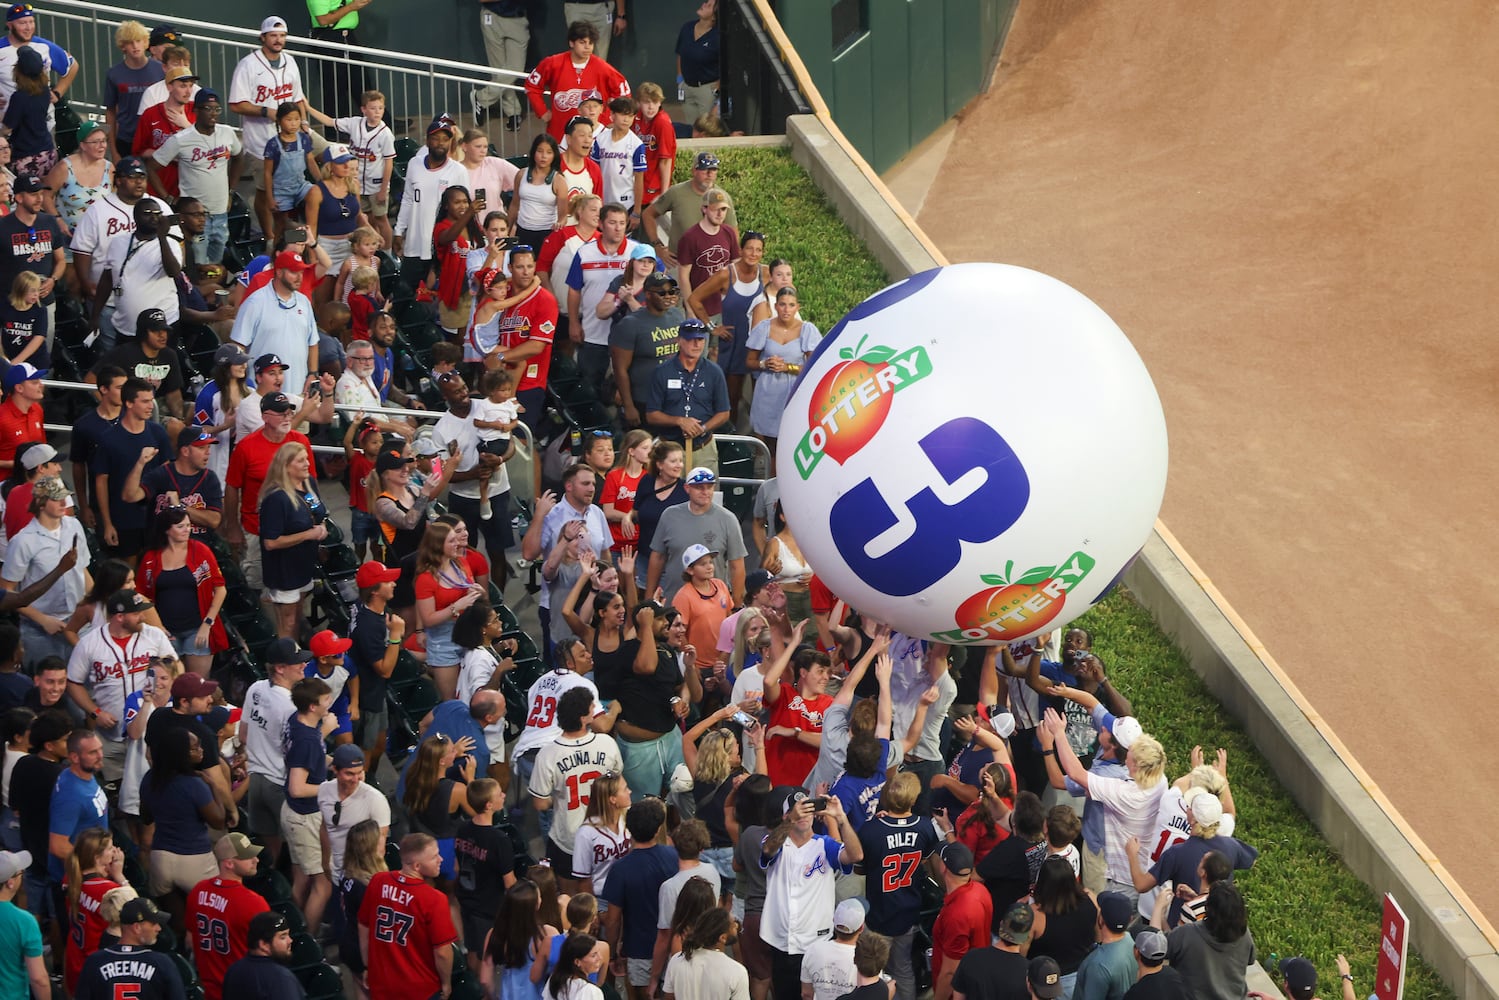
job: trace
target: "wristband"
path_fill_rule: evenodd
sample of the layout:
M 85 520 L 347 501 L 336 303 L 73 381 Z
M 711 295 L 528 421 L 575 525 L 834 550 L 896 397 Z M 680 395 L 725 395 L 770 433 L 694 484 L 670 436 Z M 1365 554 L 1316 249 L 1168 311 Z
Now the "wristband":
M 1345 974 L 1340 977 L 1345 981 L 1351 983 L 1354 981 L 1354 977 L 1350 974 Z
M 1043 749 L 1042 754 L 1044 756 L 1058 756 L 1058 752 L 1054 747 L 1049 749 Z

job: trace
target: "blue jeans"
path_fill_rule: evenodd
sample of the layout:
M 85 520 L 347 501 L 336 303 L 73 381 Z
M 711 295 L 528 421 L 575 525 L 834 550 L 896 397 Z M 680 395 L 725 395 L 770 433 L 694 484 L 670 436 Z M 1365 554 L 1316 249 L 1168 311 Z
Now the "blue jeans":
M 199 263 L 208 264 L 221 264 L 228 244 L 228 212 L 220 214 L 212 214 L 208 216 L 205 232 L 199 239 L 196 247 Z
M 889 955 L 885 969 L 894 981 L 896 987 L 895 1000 L 915 1000 L 915 978 L 912 955 L 914 927 L 900 935 L 891 937 Z
M 48 635 L 45 630 L 28 618 L 20 617 L 20 628 L 24 651 L 23 665 L 34 674 L 36 664 L 41 660 L 50 656 L 60 657 L 66 665 L 72 653 L 72 647 L 61 633 L 54 635 Z
M 537 751 L 531 750 L 516 758 L 513 764 L 515 778 L 521 788 L 526 790 L 522 793 L 522 802 L 528 804 L 530 800 L 529 787 L 534 770 Z M 536 810 L 542 843 L 548 842 L 553 815 L 551 810 Z

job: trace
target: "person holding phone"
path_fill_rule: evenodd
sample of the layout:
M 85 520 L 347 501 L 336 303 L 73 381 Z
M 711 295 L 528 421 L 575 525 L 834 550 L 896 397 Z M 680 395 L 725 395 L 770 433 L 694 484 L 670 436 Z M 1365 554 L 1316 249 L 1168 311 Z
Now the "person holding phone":
M 260 533 L 259 541 L 266 598 L 275 606 L 277 635 L 289 638 L 297 636 L 303 597 L 311 590 L 314 570 L 318 562 L 318 547 L 327 534 L 327 511 L 316 492 L 308 452 L 301 442 L 288 441 L 277 450 L 269 466 L 259 498 Z
M 182 235 L 171 231 L 182 222 L 178 215 L 163 213 L 160 202 L 153 199 L 141 199 L 133 208 L 135 231 L 123 257 L 107 279 L 100 284 L 97 305 L 108 297 L 107 285 L 119 290 L 115 312 L 127 324 L 138 319 L 146 310 L 157 309 L 162 311 L 168 324 L 175 324 L 181 316 L 176 284 L 182 272 L 184 252 Z

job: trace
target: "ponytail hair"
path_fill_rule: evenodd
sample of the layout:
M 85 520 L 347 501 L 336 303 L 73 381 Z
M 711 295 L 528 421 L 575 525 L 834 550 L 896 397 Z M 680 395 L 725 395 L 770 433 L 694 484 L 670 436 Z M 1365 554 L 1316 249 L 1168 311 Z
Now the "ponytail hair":
M 699 915 L 693 922 L 683 940 L 682 955 L 683 961 L 689 961 L 694 951 L 713 948 L 719 937 L 731 932 L 732 926 L 732 918 L 729 912 L 722 907 L 716 906 Z

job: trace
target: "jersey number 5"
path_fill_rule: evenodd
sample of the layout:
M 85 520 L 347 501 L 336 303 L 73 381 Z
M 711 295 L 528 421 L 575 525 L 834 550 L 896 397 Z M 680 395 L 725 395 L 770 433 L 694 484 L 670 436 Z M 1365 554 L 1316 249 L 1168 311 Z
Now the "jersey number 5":
M 382 906 L 377 908 L 374 933 L 377 940 L 384 943 L 392 943 L 402 947 L 406 945 L 408 935 L 413 923 L 412 915 L 399 912 L 389 907 Z
M 922 859 L 922 855 L 919 851 L 888 855 L 884 860 L 882 868 L 882 891 L 887 893 L 910 886 L 916 869 Z

